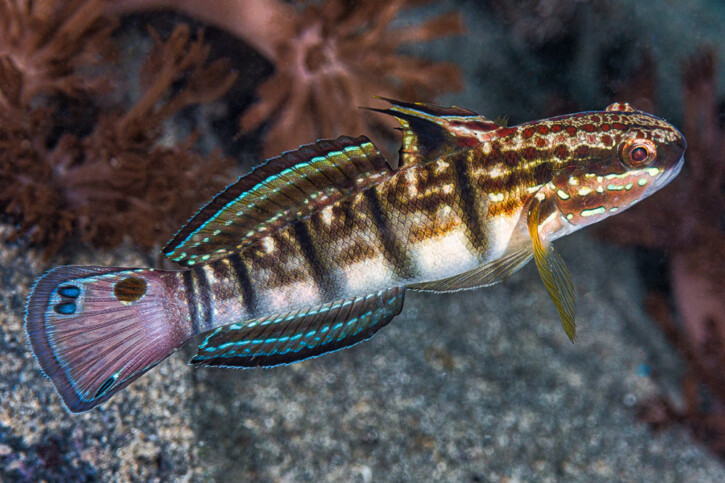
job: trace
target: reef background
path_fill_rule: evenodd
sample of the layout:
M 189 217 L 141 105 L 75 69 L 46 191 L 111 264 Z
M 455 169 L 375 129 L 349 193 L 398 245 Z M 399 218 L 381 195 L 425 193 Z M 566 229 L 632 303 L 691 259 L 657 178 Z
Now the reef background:
M 245 0 L 199 11 L 191 1 L 176 2 L 177 11 L 148 11 L 171 2 L 38 1 L 9 0 L 0 8 L 0 236 L 0 480 L 160 480 L 423 481 L 725 480 L 725 321 L 721 298 L 725 282 L 724 53 L 725 7 L 714 1 L 660 4 L 630 0 L 602 1 L 326 1 L 307 4 Z M 32 357 L 22 325 L 24 302 L 35 278 L 58 264 L 172 266 L 157 256 L 159 246 L 216 191 L 268 156 L 323 136 L 368 134 L 392 153 L 396 141 L 389 124 L 356 108 L 377 105 L 373 94 L 463 106 L 512 124 L 576 110 L 600 109 L 616 99 L 670 119 L 687 136 L 686 168 L 671 186 L 633 210 L 556 243 L 574 277 L 579 305 L 579 342 L 569 344 L 532 266 L 491 289 L 441 296 L 409 293 L 403 314 L 369 342 L 326 357 L 272 370 L 195 370 L 185 365 L 194 347 L 185 348 L 97 410 L 75 417 L 67 413 Z M 325 46 L 339 46 L 337 58 Z

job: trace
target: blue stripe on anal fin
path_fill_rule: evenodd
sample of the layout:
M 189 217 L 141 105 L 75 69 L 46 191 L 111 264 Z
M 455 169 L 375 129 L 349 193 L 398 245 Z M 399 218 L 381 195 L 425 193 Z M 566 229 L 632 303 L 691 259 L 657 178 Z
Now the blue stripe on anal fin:
M 25 328 L 34 354 L 43 371 L 51 380 L 66 407 L 73 413 L 86 411 L 102 403 L 169 355 L 187 339 L 189 334 L 180 329 L 182 325 L 169 323 L 164 305 L 167 295 L 166 284 L 175 278 L 175 273 L 145 269 L 67 266 L 54 269 L 40 278 L 32 290 L 27 303 Z
M 346 300 L 341 300 L 307 309 L 251 320 L 241 324 L 234 324 L 217 329 L 199 346 L 198 354 L 190 361 L 193 365 L 224 367 L 248 367 L 271 366 L 296 362 L 348 347 L 370 338 L 402 311 L 405 288 L 391 288 L 369 295 Z

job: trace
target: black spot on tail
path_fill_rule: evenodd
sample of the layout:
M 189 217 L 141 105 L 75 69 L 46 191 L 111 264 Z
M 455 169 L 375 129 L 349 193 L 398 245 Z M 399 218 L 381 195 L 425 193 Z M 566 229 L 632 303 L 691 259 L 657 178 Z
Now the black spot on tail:
M 128 277 L 115 284 L 114 289 L 114 294 L 117 299 L 122 302 L 133 302 L 140 299 L 147 291 L 146 283 L 143 279 L 134 277 Z
M 101 386 L 96 393 L 94 397 L 94 399 L 96 399 L 104 395 L 114 384 L 117 378 L 117 375 L 112 375 L 114 376 L 109 377 Z

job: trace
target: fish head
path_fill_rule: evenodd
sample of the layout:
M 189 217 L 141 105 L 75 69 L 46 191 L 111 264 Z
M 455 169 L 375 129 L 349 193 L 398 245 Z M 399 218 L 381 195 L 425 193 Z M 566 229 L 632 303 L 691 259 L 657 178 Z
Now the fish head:
M 594 223 L 628 208 L 665 186 L 677 176 L 683 166 L 686 141 L 682 134 L 670 123 L 653 115 L 637 110 L 625 103 L 617 103 L 608 107 L 606 111 L 574 114 L 561 121 L 570 125 L 569 131 L 576 131 L 577 135 L 570 137 L 568 148 L 569 156 L 554 170 L 552 180 L 548 187 L 562 217 L 567 220 L 571 228 L 576 229 Z

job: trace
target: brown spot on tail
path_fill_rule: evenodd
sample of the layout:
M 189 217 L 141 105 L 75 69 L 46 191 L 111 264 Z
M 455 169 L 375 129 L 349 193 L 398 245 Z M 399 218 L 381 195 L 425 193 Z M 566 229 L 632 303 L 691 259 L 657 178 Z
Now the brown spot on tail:
M 114 289 L 114 294 L 117 299 L 122 302 L 133 302 L 138 300 L 145 295 L 147 287 L 146 283 L 143 279 L 134 277 L 128 277 L 115 284 Z

